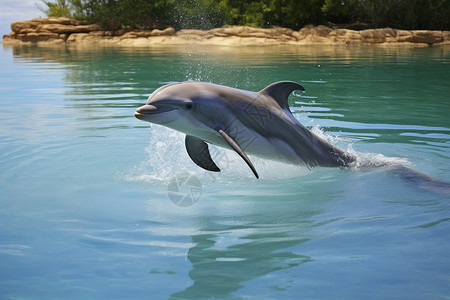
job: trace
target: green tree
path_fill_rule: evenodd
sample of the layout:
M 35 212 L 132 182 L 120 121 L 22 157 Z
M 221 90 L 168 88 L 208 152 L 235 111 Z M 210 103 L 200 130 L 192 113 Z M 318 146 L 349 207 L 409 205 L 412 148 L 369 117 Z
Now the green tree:
M 57 2 L 53 2 L 48 0 L 42 0 L 43 4 L 47 5 L 44 7 L 38 6 L 38 8 L 48 16 L 51 17 L 70 17 L 72 16 L 72 12 L 71 3 L 65 0 L 57 0 Z
M 266 18 L 269 25 L 274 26 L 278 26 L 298 29 L 307 24 L 322 24 L 324 21 L 324 14 L 321 9 L 321 8 L 325 0 L 304 0 L 300 1 L 292 0 L 270 0 L 268 4 L 270 11 L 266 14 Z
M 278 26 L 298 29 L 309 23 L 317 24 L 327 24 L 327 22 L 346 24 L 357 22 L 367 23 L 372 27 L 388 27 L 410 29 L 450 29 L 450 0 L 52 0 L 41 0 L 48 8 L 40 8 L 49 16 L 65 16 L 102 24 L 107 29 L 131 28 L 146 29 L 173 26 L 178 29 L 188 28 L 205 29 L 227 25 L 246 25 L 258 27 L 269 27 Z
M 327 20 L 336 23 L 343 23 L 362 22 L 367 23 L 372 27 L 388 27 L 408 29 L 450 29 L 450 0 L 352 0 L 325 0 L 322 10 L 326 15 Z
M 173 26 L 178 29 L 186 28 L 197 29 L 210 29 L 216 27 L 221 27 L 227 24 L 229 24 L 230 20 L 227 14 L 227 1 L 215 0 L 178 0 L 172 8 L 173 10 L 171 16 Z
M 149 29 L 168 26 L 171 22 L 171 14 L 174 10 L 174 0 L 157 0 L 153 1 L 145 0 L 84 0 L 83 7 L 85 17 L 88 21 L 102 24 L 105 28 L 114 30 L 121 28 L 128 28 Z
M 361 7 L 358 0 L 326 0 L 321 8 L 323 12 L 327 21 L 334 23 L 341 24 L 346 24 L 351 23 L 358 22 L 361 15 Z

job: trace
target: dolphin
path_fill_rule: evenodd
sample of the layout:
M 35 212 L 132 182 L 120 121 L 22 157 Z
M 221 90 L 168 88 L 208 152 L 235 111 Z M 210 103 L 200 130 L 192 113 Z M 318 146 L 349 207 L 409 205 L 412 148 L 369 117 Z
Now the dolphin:
M 212 159 L 208 147 L 208 143 L 233 150 L 242 158 L 252 171 L 256 178 L 260 178 L 257 171 L 247 154 L 296 165 L 335 167 L 345 167 L 355 161 L 356 157 L 339 149 L 316 135 L 303 126 L 292 114 L 289 108 L 288 97 L 295 90 L 306 91 L 301 85 L 292 81 L 282 81 L 273 83 L 258 92 L 253 92 L 210 83 L 189 81 L 185 82 L 167 84 L 154 91 L 149 97 L 146 104 L 138 108 L 135 113 L 135 117 L 141 120 L 166 126 L 186 134 L 185 141 L 186 150 L 191 159 L 199 166 L 207 171 L 220 172 L 219 168 Z

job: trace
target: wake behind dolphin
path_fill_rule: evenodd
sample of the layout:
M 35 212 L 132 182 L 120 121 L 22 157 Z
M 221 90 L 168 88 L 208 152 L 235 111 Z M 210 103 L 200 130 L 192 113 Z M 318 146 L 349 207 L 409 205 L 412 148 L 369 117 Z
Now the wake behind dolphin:
M 208 143 L 236 151 L 249 167 L 258 179 L 259 175 L 246 153 L 261 157 L 297 165 L 302 164 L 307 166 L 344 167 L 356 160 L 354 156 L 339 149 L 314 134 L 301 124 L 291 113 L 288 103 L 288 97 L 295 90 L 305 91 L 300 84 L 290 81 L 282 81 L 271 84 L 259 92 L 252 92 L 204 82 L 193 82 L 173 83 L 160 87 L 149 96 L 147 104 L 137 109 L 135 115 L 138 119 L 166 126 L 186 134 L 185 142 L 187 153 L 196 164 L 204 169 L 216 172 L 221 171 L 211 157 L 208 147 Z

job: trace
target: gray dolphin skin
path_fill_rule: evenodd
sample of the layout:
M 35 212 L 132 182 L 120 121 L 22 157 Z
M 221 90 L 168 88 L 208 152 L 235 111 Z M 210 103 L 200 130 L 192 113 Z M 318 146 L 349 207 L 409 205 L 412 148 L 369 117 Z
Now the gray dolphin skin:
M 297 165 L 335 167 L 344 167 L 355 161 L 355 157 L 335 147 L 311 132 L 300 123 L 291 113 L 288 103 L 288 97 L 295 90 L 305 91 L 301 85 L 292 81 L 282 81 L 271 84 L 259 92 L 246 91 L 210 83 L 189 81 L 164 85 L 153 92 L 149 97 L 146 105 L 139 107 L 135 113 L 136 118 L 145 121 L 166 126 L 186 134 L 185 144 L 188 155 L 197 165 L 206 170 L 220 172 L 219 168 L 212 159 L 208 149 L 208 143 L 236 151 L 249 167 L 258 179 L 258 174 L 247 154 Z

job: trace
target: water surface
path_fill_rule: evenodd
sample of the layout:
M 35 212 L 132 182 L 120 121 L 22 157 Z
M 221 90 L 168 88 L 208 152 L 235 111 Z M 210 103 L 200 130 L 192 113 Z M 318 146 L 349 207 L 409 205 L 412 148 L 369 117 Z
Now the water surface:
M 448 193 L 423 187 L 385 170 L 340 169 L 292 167 L 251 157 L 262 179 L 257 180 L 242 160 L 232 152 L 214 148 L 212 152 L 222 173 L 208 173 L 192 163 L 186 153 L 182 134 L 134 119 L 134 112 L 156 88 L 171 81 L 200 80 L 256 91 L 275 81 L 294 80 L 305 86 L 306 93 L 294 93 L 289 100 L 294 115 L 306 126 L 332 143 L 365 159 L 402 163 L 441 180 L 450 181 L 450 128 L 449 107 L 450 53 L 447 48 L 303 47 L 194 48 L 64 48 L 4 47 L 0 51 L 0 297 L 4 299 L 388 299 L 446 299 L 450 294 L 450 198 Z M 178 206 L 172 202 L 174 182 L 180 184 L 180 195 L 192 195 L 192 202 Z M 196 180 L 190 189 L 183 180 L 191 177 Z

